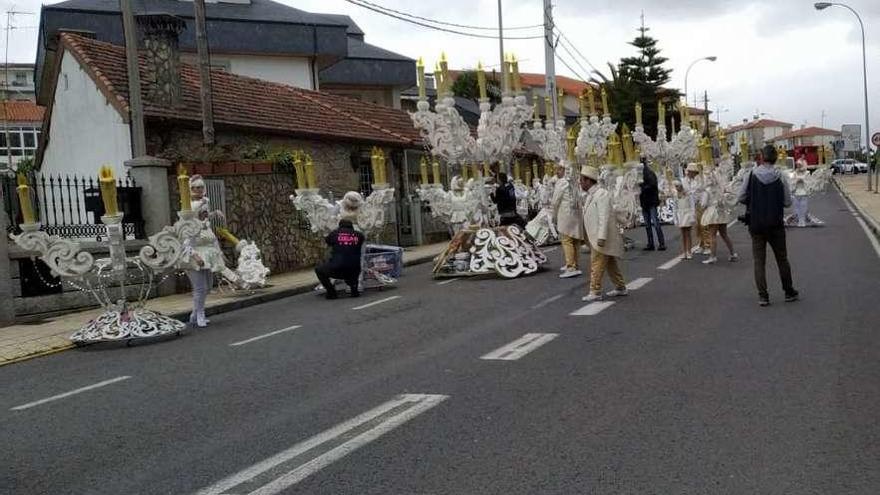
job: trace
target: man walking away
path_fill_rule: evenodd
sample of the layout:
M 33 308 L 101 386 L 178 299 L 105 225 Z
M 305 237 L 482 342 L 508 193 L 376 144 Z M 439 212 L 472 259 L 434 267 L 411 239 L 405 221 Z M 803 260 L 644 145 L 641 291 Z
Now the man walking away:
M 364 241 L 364 235 L 354 229 L 352 222 L 346 219 L 340 219 L 338 228 L 330 233 L 324 240 L 331 248 L 331 255 L 330 260 L 314 269 L 319 280 L 325 289 L 327 299 L 335 299 L 339 296 L 330 278 L 343 280 L 349 286 L 351 297 L 359 297 L 359 281 L 361 269 L 361 253 Z
M 770 304 L 765 271 L 767 244 L 772 248 L 777 264 L 784 292 L 786 302 L 796 301 L 799 295 L 793 286 L 791 270 L 787 256 L 786 237 L 784 222 L 784 208 L 791 205 L 790 187 L 786 178 L 773 166 L 778 154 L 774 146 L 766 145 L 762 151 L 762 164 L 755 167 L 744 182 L 739 194 L 739 202 L 746 205 L 749 229 L 752 239 L 754 262 L 754 274 L 759 296 L 759 304 L 766 307 Z
M 644 250 L 649 251 L 655 250 L 652 226 L 656 231 L 660 251 L 666 251 L 664 234 L 659 219 L 658 208 L 660 204 L 659 195 L 658 180 L 657 176 L 654 172 L 647 164 L 643 162 L 643 181 L 641 185 L 641 191 L 639 199 L 647 233 L 647 244 Z

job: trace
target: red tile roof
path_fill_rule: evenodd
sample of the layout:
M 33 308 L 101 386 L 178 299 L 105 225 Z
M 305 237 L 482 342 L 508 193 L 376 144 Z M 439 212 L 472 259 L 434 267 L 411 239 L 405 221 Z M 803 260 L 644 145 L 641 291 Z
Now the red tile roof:
M 756 128 L 775 127 L 792 127 L 793 124 L 770 119 L 759 119 L 744 124 L 733 126 L 725 130 L 728 133 Z
M 842 132 L 829 129 L 825 129 L 818 127 L 812 126 L 782 134 L 774 138 L 774 140 L 780 140 L 791 139 L 799 137 L 824 136 L 840 136 Z
M 584 82 L 564 76 L 557 75 L 556 78 L 558 88 L 563 90 L 567 94 L 577 96 L 581 94 L 586 88 L 588 84 Z M 536 73 L 520 73 L 520 79 L 522 87 L 531 88 L 544 88 L 546 84 L 545 75 Z M 461 70 L 448 70 L 449 76 L 452 81 L 455 81 L 460 74 L 467 71 Z M 598 85 L 592 84 L 593 88 L 598 90 Z
M 233 74 L 218 70 L 212 70 L 213 109 L 215 124 L 293 134 L 298 136 L 416 147 L 422 141 L 407 112 L 364 102 L 343 96 L 308 90 Z M 128 88 L 124 47 L 65 33 L 61 37 L 61 42 L 91 74 L 112 104 L 127 118 L 128 110 Z M 173 107 L 153 105 L 145 98 L 150 85 L 145 76 L 145 60 L 142 55 L 139 59 L 145 117 L 201 121 L 199 68 L 181 62 L 181 104 Z
M 35 103 L 28 101 L 7 101 L 5 102 L 0 102 L 0 119 L 6 120 L 10 122 L 42 122 L 44 113 L 44 107 L 36 105 Z

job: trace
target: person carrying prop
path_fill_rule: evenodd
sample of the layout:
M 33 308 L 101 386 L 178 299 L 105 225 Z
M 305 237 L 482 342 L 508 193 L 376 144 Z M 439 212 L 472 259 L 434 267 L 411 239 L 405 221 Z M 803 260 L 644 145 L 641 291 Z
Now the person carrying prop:
M 228 269 L 217 239 L 212 229 L 210 219 L 223 216 L 220 211 L 210 211 L 210 204 L 209 199 L 205 194 L 205 183 L 201 175 L 193 175 L 189 180 L 192 209 L 203 226 L 196 235 L 185 240 L 180 266 L 185 270 L 192 286 L 193 306 L 189 321 L 190 324 L 203 329 L 210 323 L 205 314 L 205 304 L 208 293 L 213 284 L 213 274 L 223 272 Z
M 693 227 L 696 223 L 695 214 L 695 207 L 693 195 L 685 190 L 680 180 L 675 180 L 673 184 L 676 195 L 675 200 L 674 221 L 676 226 L 680 228 L 681 232 L 682 246 L 682 259 L 687 260 L 692 259 L 691 246 L 692 242 L 691 233 Z
M 565 162 L 560 162 L 555 165 L 556 181 L 551 202 L 552 212 L 556 225 L 556 229 L 561 235 L 561 240 L 564 256 L 565 264 L 561 269 L 560 278 L 568 278 L 582 275 L 578 262 L 578 247 L 584 239 L 583 220 L 575 205 L 568 173 L 568 167 Z
M 624 241 L 616 220 L 611 193 L 599 184 L 599 170 L 590 166 L 582 166 L 580 173 L 579 184 L 581 189 L 587 193 L 583 203 L 583 219 L 586 235 L 591 247 L 591 269 L 589 293 L 581 299 L 587 302 L 602 300 L 602 280 L 606 270 L 615 288 L 606 295 L 610 297 L 625 296 L 629 294 L 618 262 L 624 251 Z
M 735 207 L 737 200 L 737 194 L 728 190 L 723 183 L 724 181 L 719 170 L 711 170 L 703 174 L 704 186 L 701 202 L 703 207 L 702 224 L 708 231 L 710 256 L 701 263 L 709 265 L 717 263 L 717 235 L 721 237 L 728 249 L 729 253 L 728 261 L 735 262 L 739 260 L 739 256 L 734 250 L 733 244 L 727 232 L 727 226 L 737 218 Z
M 325 241 L 331 249 L 331 256 L 329 260 L 315 268 L 315 272 L 320 282 L 326 290 L 326 299 L 338 299 L 338 294 L 331 279 L 340 279 L 345 281 L 349 288 L 351 297 L 359 297 L 359 282 L 361 270 L 361 254 L 365 238 L 363 234 L 355 229 L 351 219 L 343 217 L 339 222 L 339 227 L 331 232 L 326 236 Z

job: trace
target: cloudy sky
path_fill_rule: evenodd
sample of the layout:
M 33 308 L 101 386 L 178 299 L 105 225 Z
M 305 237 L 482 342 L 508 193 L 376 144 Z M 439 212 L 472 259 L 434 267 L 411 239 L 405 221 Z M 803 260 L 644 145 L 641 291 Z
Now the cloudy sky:
M 824 126 L 838 130 L 843 123 L 864 123 L 860 36 L 857 18 L 840 6 L 818 12 L 808 0 L 556 0 L 554 11 L 559 28 L 585 59 L 575 53 L 558 50 L 571 68 L 557 62 L 558 74 L 589 77 L 590 64 L 607 72 L 607 62 L 635 53 L 627 43 L 636 35 L 642 13 L 673 71 L 671 85 L 683 88 L 685 68 L 697 58 L 715 54 L 719 61 L 698 63 L 689 73 L 688 88 L 691 94 L 708 90 L 711 110 L 721 109 L 720 119 L 725 126 L 759 114 L 796 124 L 820 125 L 825 112 Z M 351 15 L 366 33 L 367 41 L 413 58 L 423 55 L 430 66 L 445 50 L 453 68 L 474 67 L 479 60 L 487 65 L 498 64 L 498 40 L 470 38 L 431 30 L 378 14 L 342 0 L 280 0 L 288 5 L 308 11 Z M 497 26 L 497 0 L 435 0 L 419 2 L 396 0 L 370 0 L 382 6 L 446 22 L 479 26 Z M 880 0 L 848 0 L 848 4 L 861 13 L 866 29 L 869 88 L 873 130 L 880 130 Z M 13 61 L 34 61 L 37 16 L 19 16 L 12 24 L 22 28 L 11 31 L 9 59 Z M 528 26 L 542 23 L 542 0 L 502 0 L 505 26 Z M 515 52 L 521 60 L 521 71 L 544 72 L 543 40 L 506 40 L 505 50 Z M 32 0 L 1 1 L 4 7 L 39 13 L 40 2 Z M 540 29 L 508 31 L 507 36 L 541 35 Z

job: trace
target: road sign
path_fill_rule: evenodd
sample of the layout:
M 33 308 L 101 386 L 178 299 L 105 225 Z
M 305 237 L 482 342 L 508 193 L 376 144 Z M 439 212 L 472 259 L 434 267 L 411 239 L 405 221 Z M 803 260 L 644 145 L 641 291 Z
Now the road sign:
M 880 132 L 878 132 L 873 134 L 871 139 L 872 143 L 875 146 L 880 147 Z
M 842 139 L 844 143 L 843 151 L 859 151 L 861 148 L 861 126 L 858 124 L 844 124 L 841 129 Z

